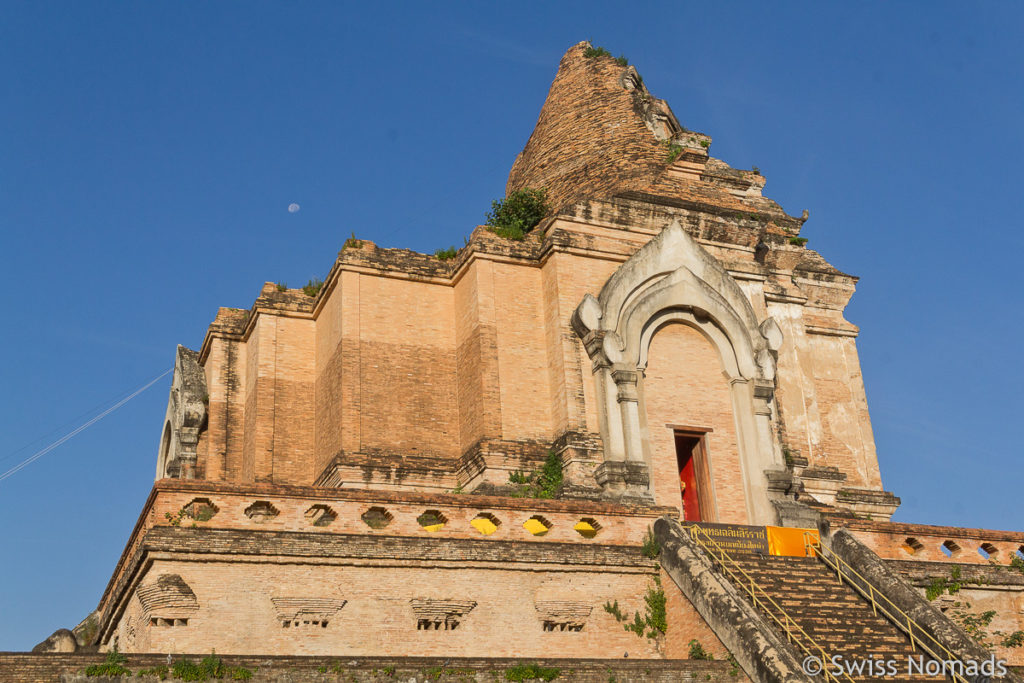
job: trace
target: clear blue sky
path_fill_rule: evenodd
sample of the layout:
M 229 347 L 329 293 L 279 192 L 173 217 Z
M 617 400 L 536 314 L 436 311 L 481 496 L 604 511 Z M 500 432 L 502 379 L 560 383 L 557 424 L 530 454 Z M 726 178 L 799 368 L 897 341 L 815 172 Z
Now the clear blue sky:
M 904 499 L 897 520 L 995 528 L 1024 527 L 1020 514 L 1022 379 L 1019 363 L 1022 226 L 1024 107 L 1021 5 L 1008 3 L 677 3 L 626 8 L 620 3 L 384 3 L 2 2 L 0 8 L 0 270 L 5 292 L 0 350 L 0 472 L 171 365 L 177 342 L 197 349 L 218 306 L 249 307 L 265 280 L 298 284 L 326 274 L 346 235 L 424 251 L 460 243 L 503 190 L 511 162 L 527 140 L 564 49 L 585 38 L 629 57 L 655 95 L 667 99 L 685 126 L 714 136 L 711 154 L 743 169 L 757 164 L 769 180 L 765 191 L 792 214 L 811 211 L 804 235 L 832 264 L 863 277 L 846 317 L 863 328 L 858 342 L 885 486 Z M 0 485 L 0 650 L 27 649 L 59 627 L 72 626 L 96 605 L 151 486 L 169 379 Z

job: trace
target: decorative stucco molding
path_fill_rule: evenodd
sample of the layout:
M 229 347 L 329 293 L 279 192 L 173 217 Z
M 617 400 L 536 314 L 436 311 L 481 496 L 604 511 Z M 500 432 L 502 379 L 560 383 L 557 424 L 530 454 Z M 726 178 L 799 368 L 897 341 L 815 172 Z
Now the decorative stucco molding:
M 764 523 L 774 522 L 765 472 L 784 469 L 783 458 L 773 433 L 776 357 L 784 337 L 775 319 L 758 320 L 747 297 L 731 274 L 675 221 L 624 262 L 605 284 L 597 297 L 586 294 L 572 315 L 571 323 L 591 358 L 605 452 L 605 464 L 598 469 L 600 483 L 607 493 L 650 498 L 650 480 L 639 471 L 650 469 L 650 445 L 644 440 L 646 417 L 641 414 L 639 398 L 651 340 L 659 329 L 671 323 L 682 323 L 698 329 L 716 349 L 729 382 L 736 421 L 749 520 Z
M 199 433 L 206 419 L 208 398 L 206 377 L 198 362 L 198 353 L 180 345 L 177 350 L 172 383 L 157 462 L 156 479 L 168 477 L 191 479 L 195 477 Z

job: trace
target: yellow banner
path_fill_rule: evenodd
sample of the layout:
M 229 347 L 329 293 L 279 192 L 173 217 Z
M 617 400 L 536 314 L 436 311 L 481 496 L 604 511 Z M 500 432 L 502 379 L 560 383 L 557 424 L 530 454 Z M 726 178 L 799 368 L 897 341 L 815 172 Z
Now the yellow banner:
M 819 539 L 818 530 L 786 527 L 766 526 L 769 550 L 769 554 L 784 556 L 810 556 L 806 546 L 807 541 L 817 543 Z

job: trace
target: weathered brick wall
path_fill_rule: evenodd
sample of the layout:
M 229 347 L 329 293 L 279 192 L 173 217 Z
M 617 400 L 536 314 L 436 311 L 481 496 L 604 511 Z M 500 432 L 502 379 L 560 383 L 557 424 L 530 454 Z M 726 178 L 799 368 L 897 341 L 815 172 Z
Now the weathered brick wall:
M 979 617 L 989 611 L 992 616 L 988 624 L 980 626 L 997 657 L 1017 666 L 1024 665 L 1024 648 L 1002 646 L 1003 639 L 1018 631 L 1024 631 L 1024 572 L 999 564 L 980 565 L 910 560 L 890 560 L 889 565 L 927 596 L 927 588 L 934 582 L 941 579 L 948 585 L 958 586 L 951 595 L 947 589 L 931 603 L 962 626 L 966 616 Z M 954 580 L 953 567 L 959 567 L 959 578 Z
M 666 659 L 688 659 L 692 641 L 696 640 L 705 651 L 711 654 L 718 660 L 726 660 L 729 655 L 728 651 L 706 622 L 674 583 L 669 575 L 661 568 L 660 579 L 666 595 L 666 612 L 668 625 L 663 648 L 663 654 Z
M 553 389 L 553 419 L 556 433 L 569 429 L 599 433 L 600 429 L 591 370 L 591 363 L 578 337 L 568 324 L 572 314 L 586 293 L 596 294 L 625 258 L 615 255 L 593 258 L 571 253 L 554 253 L 543 265 L 546 315 L 550 360 L 549 371 Z
M 358 329 L 358 319 L 344 313 L 346 295 L 349 302 L 356 296 L 346 291 L 358 281 L 358 274 L 346 273 L 336 279 L 332 290 L 323 293 L 324 301 L 316 321 L 316 371 L 314 407 L 315 417 L 314 471 L 318 474 L 323 472 L 334 455 L 343 449 L 342 439 L 343 407 L 346 403 L 343 385 L 346 376 L 346 360 L 351 361 L 353 354 L 352 342 L 359 337 L 351 333 L 345 334 L 346 329 Z
M 455 390 L 456 378 L 452 292 L 449 286 L 388 278 L 360 276 L 359 284 L 359 390 L 360 451 L 377 449 L 401 453 L 457 457 L 459 431 Z
M 742 673 L 737 677 L 728 663 L 723 661 L 670 661 L 590 658 L 581 660 L 544 658 L 530 661 L 492 657 L 468 658 L 442 657 L 347 657 L 343 659 L 327 656 L 229 656 L 221 658 L 226 666 L 247 668 L 253 674 L 252 683 L 315 683 L 415 681 L 419 683 L 440 680 L 476 681 L 491 683 L 505 678 L 505 672 L 525 663 L 558 670 L 559 678 L 586 683 L 605 683 L 611 679 L 643 683 L 673 683 L 684 680 L 730 683 L 746 680 Z M 0 680 L 22 683 L 92 683 L 96 678 L 86 678 L 82 673 L 86 667 L 103 661 L 104 654 L 52 654 L 0 653 Z M 133 672 L 166 664 L 166 653 L 160 654 L 129 654 L 126 667 Z M 209 651 L 199 651 L 186 657 L 196 664 Z M 130 680 L 148 683 L 156 678 L 134 677 Z
M 868 411 L 866 395 L 854 338 L 833 326 L 827 330 L 809 327 L 801 304 L 774 302 L 768 303 L 768 313 L 776 319 L 784 333 L 784 342 L 779 352 L 776 397 L 785 425 L 785 442 L 793 453 L 806 457 L 812 467 L 836 467 L 847 476 L 843 486 L 880 489 L 882 485 Z
M 243 429 L 245 398 L 245 344 L 242 340 L 242 335 L 249 313 L 236 309 L 220 308 L 207 336 L 203 349 L 203 362 L 209 394 L 206 429 L 201 432 L 197 452 L 197 476 L 213 480 L 225 479 L 239 481 L 242 475 Z
M 231 528 L 211 525 L 237 506 L 220 494 L 220 510 L 212 520 L 192 526 L 158 526 L 150 528 L 111 595 L 121 596 L 103 609 L 101 642 L 109 647 L 115 640 L 122 651 L 250 653 L 283 652 L 345 656 L 388 655 L 583 657 L 611 650 L 642 658 L 684 656 L 694 638 L 711 651 L 721 653 L 720 644 L 690 605 L 676 596 L 672 582 L 662 582 L 669 600 L 668 635 L 659 642 L 628 632 L 603 606 L 616 601 L 624 614 L 645 613 L 644 593 L 654 588 L 659 569 L 633 545 L 607 545 L 617 541 L 637 542 L 642 532 L 636 515 L 595 515 L 605 524 L 597 540 L 561 535 L 526 541 L 530 534 L 517 530 L 516 510 L 491 506 L 507 531 L 484 538 L 466 523 L 474 510 L 469 500 L 464 513 L 445 507 L 453 533 L 392 535 L 412 532 L 414 511 L 388 504 L 396 519 L 388 530 L 350 534 L 312 527 L 295 519 L 306 502 L 275 501 L 286 529 L 249 522 L 246 530 L 242 515 L 220 520 Z M 138 598 L 139 590 L 167 576 L 180 577 L 198 609 L 172 615 L 188 622 L 171 622 L 157 609 L 146 612 Z M 474 603 L 460 614 L 457 629 L 419 629 L 416 600 Z M 330 602 L 330 614 L 286 618 L 280 601 Z M 549 536 L 570 525 L 575 515 L 558 511 L 573 506 L 553 501 L 531 501 L 552 508 L 543 512 L 555 524 Z M 544 629 L 548 615 L 570 606 L 581 629 Z M 591 502 L 581 506 L 612 512 L 615 507 Z M 505 505 L 529 507 L 531 502 L 511 498 Z M 351 510 L 337 503 L 340 524 Z M 329 622 L 296 625 L 292 618 Z
M 546 187 L 553 206 L 559 208 L 583 198 L 611 196 L 617 190 L 638 189 L 652 182 L 666 164 L 666 150 L 647 128 L 637 110 L 639 94 L 624 87 L 620 81 L 627 70 L 608 57 L 584 58 L 585 42 L 571 47 L 563 56 L 532 135 L 512 167 L 507 186 L 509 192 L 525 187 Z
M 496 322 L 497 362 L 499 373 L 499 392 L 501 408 L 501 436 L 505 439 L 553 439 L 550 403 L 550 380 L 547 369 L 548 358 L 544 322 L 544 297 L 541 274 L 537 268 L 505 263 L 495 263 L 492 270 Z
M 681 507 L 679 479 L 673 428 L 668 425 L 710 429 L 705 436 L 706 453 L 713 489 L 699 492 L 702 497 L 709 497 L 718 513 L 714 521 L 743 524 L 747 521 L 746 504 L 736 431 L 728 380 L 724 373 L 718 352 L 699 330 L 682 324 L 664 326 L 651 340 L 648 366 L 642 383 L 653 460 L 652 478 L 656 503 Z
M 463 566 L 388 566 L 378 561 L 368 566 L 335 566 L 319 561 L 250 564 L 230 560 L 224 561 L 155 561 L 148 571 L 151 576 L 166 573 L 179 574 L 195 593 L 201 607 L 185 626 L 149 626 L 132 607 L 124 614 L 118 630 L 124 651 L 197 652 L 212 649 L 224 654 L 257 654 L 267 652 L 345 656 L 417 655 L 421 656 L 584 657 L 607 651 L 629 652 L 631 657 L 650 658 L 659 657 L 651 641 L 624 630 L 601 606 L 616 599 L 624 611 L 644 611 L 643 594 L 652 583 L 653 571 L 630 573 L 561 566 L 539 567 L 526 562 L 507 562 L 505 568 Z M 284 627 L 273 598 L 306 598 L 344 600 L 344 606 L 330 617 L 326 628 L 316 624 Z M 456 630 L 418 630 L 413 600 L 472 601 L 477 604 L 461 618 Z M 573 601 L 592 610 L 581 631 L 544 631 L 537 606 L 547 600 Z
M 464 451 L 483 438 L 500 436 L 501 408 L 497 358 L 497 338 L 493 268 L 489 261 L 481 261 L 468 268 L 455 284 L 456 326 L 456 360 L 458 368 L 458 405 L 460 421 L 460 447 Z
M 278 316 L 273 347 L 273 375 L 267 380 L 271 385 L 272 399 L 269 415 L 258 418 L 272 425 L 269 482 L 302 483 L 311 481 L 318 473 L 314 468 L 314 421 L 315 323 L 309 319 Z
M 244 347 L 243 365 L 246 379 L 243 386 L 244 404 L 244 414 L 242 426 L 243 440 L 241 466 L 241 482 L 267 481 L 257 467 L 257 460 L 264 465 L 266 461 L 265 457 L 269 444 L 269 431 L 273 426 L 258 422 L 261 404 L 265 406 L 269 399 L 267 392 L 266 368 L 267 362 L 265 356 L 261 359 L 261 346 L 271 343 L 268 337 L 269 328 L 274 324 L 274 316 L 259 315 L 255 318 L 254 325 Z

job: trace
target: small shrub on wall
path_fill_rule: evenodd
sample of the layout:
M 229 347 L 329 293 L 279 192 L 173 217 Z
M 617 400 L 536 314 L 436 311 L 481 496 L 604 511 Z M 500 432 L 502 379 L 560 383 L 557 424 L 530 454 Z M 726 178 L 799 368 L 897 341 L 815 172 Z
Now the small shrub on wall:
M 544 218 L 549 209 L 545 190 L 541 189 L 524 188 L 510 193 L 505 199 L 492 201 L 492 209 L 486 216 L 487 220 L 486 224 L 492 232 L 502 237 L 519 241 Z

